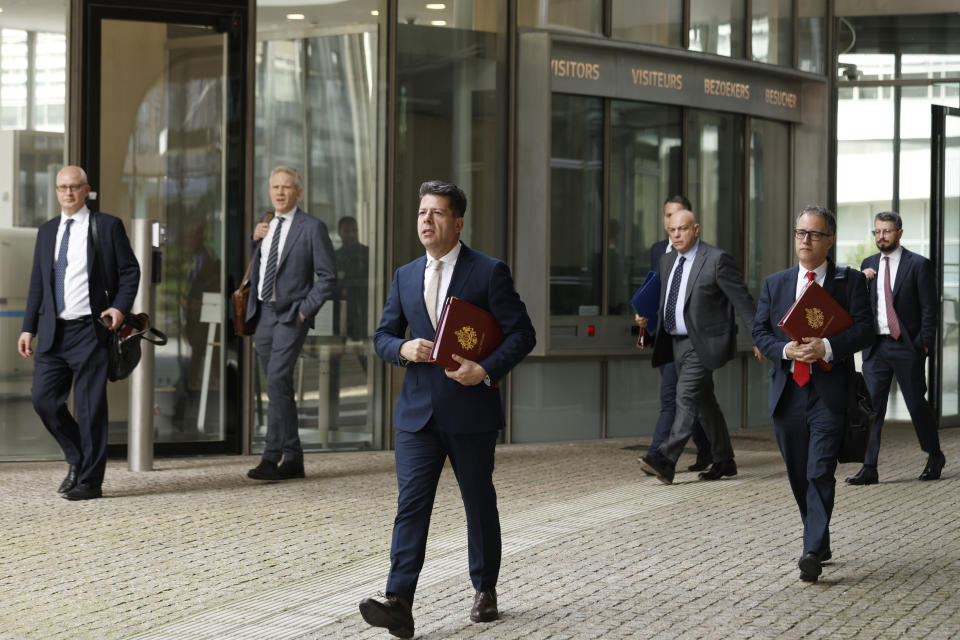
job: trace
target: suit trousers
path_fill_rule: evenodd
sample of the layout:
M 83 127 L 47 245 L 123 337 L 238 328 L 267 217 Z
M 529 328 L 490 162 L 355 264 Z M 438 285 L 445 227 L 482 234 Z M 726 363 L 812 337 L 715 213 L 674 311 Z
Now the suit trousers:
M 308 331 L 308 326 L 297 319 L 292 323 L 283 323 L 278 320 L 273 305 L 269 303 L 261 303 L 259 312 L 260 316 L 254 335 L 254 343 L 264 373 L 269 401 L 265 446 L 262 456 L 263 460 L 278 463 L 282 460 L 289 462 L 302 461 L 303 453 L 298 432 L 299 424 L 293 384 L 294 371 Z
M 672 340 L 674 362 L 677 367 L 678 377 L 676 392 L 676 415 L 668 438 L 660 447 L 659 452 L 675 465 L 681 454 L 684 446 L 691 436 L 695 424 L 699 421 L 710 443 L 713 462 L 722 462 L 732 460 L 734 455 L 727 426 L 721 409 L 715 397 L 712 377 L 713 371 L 705 367 L 693 347 L 692 341 L 686 336 L 674 336 Z
M 494 467 L 494 454 L 498 432 L 494 430 L 467 434 L 453 434 L 445 430 L 432 417 L 426 427 L 418 431 L 396 431 L 395 456 L 399 496 L 391 547 L 391 566 L 385 593 L 399 595 L 412 602 L 424 560 L 429 525 L 438 483 L 445 461 L 449 457 L 460 491 L 466 513 L 468 541 L 469 572 L 474 589 L 481 591 L 496 587 L 501 561 L 501 531 L 492 476 Z
M 676 367 L 672 362 L 659 367 L 661 376 L 660 393 L 660 412 L 655 427 L 649 452 L 655 452 L 668 439 L 676 414 L 676 391 L 678 378 Z M 711 449 L 710 444 L 700 424 L 696 422 L 693 427 L 692 438 L 697 448 L 699 455 L 711 456 Z
M 99 488 L 102 484 L 105 472 L 108 431 L 107 397 L 106 392 L 108 356 L 107 348 L 99 344 L 92 318 L 84 321 L 57 321 L 54 340 L 50 350 L 36 353 L 33 379 L 32 400 L 35 409 L 46 428 L 58 442 L 68 463 L 78 468 L 78 482 Z M 76 419 L 69 411 L 66 404 L 72 384 L 74 388 Z
M 920 444 L 923 451 L 930 454 L 940 451 L 936 415 L 926 398 L 925 357 L 904 341 L 902 336 L 897 341 L 888 336 L 880 336 L 869 358 L 863 360 L 862 370 L 876 413 L 876 420 L 872 428 L 864 465 L 877 466 L 881 437 L 881 431 L 884 421 L 892 378 L 896 376 Z
M 803 527 L 803 553 L 818 553 L 830 547 L 829 526 L 835 499 L 835 473 L 845 417 L 842 413 L 833 412 L 820 397 L 812 381 L 800 388 L 791 378 L 787 383 L 773 417 L 776 437 L 787 471 L 789 482 L 800 511 Z

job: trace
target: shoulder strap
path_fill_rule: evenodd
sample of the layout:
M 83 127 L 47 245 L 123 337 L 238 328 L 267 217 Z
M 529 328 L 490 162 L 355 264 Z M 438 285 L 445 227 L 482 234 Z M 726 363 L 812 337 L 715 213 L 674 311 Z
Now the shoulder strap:
M 104 266 L 99 237 L 98 226 L 98 220 L 99 216 L 97 212 L 91 211 L 89 219 L 89 229 L 92 237 L 96 259 L 96 265 L 100 270 L 100 274 L 103 279 L 105 299 L 106 304 L 109 306 L 111 302 L 111 297 L 108 286 L 105 267 Z
M 255 255 L 252 255 L 243 278 L 238 289 L 241 290 L 250 282 L 250 274 Z M 275 215 L 274 211 L 268 211 L 264 217 L 263 222 L 270 223 Z M 257 246 L 254 250 L 254 254 L 262 243 L 263 239 L 257 242 Z

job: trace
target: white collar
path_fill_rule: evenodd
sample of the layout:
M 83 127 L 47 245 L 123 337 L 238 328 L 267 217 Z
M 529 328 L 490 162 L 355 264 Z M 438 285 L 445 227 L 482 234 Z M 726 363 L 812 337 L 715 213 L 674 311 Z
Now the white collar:
M 457 261 L 462 245 L 462 243 L 458 241 L 454 248 L 453 248 L 444 255 L 438 259 L 433 258 L 428 252 L 426 255 L 426 267 L 430 268 L 435 260 L 439 260 L 439 261 L 449 265 L 455 265 Z

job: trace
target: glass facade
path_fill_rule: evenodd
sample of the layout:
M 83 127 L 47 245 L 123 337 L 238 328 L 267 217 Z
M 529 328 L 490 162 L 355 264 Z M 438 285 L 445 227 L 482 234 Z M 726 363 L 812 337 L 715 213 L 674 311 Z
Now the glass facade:
M 67 10 L 65 2 L 48 2 L 44 16 L 39 13 L 26 20 L 9 12 L 0 14 L 0 354 L 0 460 L 23 458 L 60 458 L 63 454 L 34 411 L 31 400 L 33 358 L 21 358 L 17 351 L 17 342 L 22 327 L 37 227 L 60 212 L 54 190 L 56 174 L 64 164 L 67 103 Z
M 402 0 L 303 1 L 286 5 L 260 0 L 250 34 L 253 86 L 250 201 L 257 219 L 269 209 L 268 174 L 278 164 L 299 169 L 305 190 L 299 206 L 326 224 L 336 252 L 338 285 L 334 300 L 324 306 L 300 356 L 295 375 L 301 441 L 307 451 L 378 448 L 389 442 L 389 412 L 398 379 L 373 353 L 371 338 L 393 269 L 423 254 L 415 232 L 416 191 L 423 180 L 438 178 L 460 183 L 470 199 L 462 238 L 470 246 L 511 262 L 526 249 L 513 242 L 527 217 L 511 199 L 526 183 L 515 167 L 518 133 L 535 114 L 516 111 L 514 73 L 523 60 L 510 29 L 634 50 L 633 43 L 688 50 L 761 63 L 823 74 L 828 4 L 824 0 L 715 1 L 537 0 L 459 0 L 443 3 Z M 755 295 L 764 275 L 786 265 L 791 194 L 792 125 L 718 107 L 555 92 L 542 116 L 550 120 L 544 204 L 549 211 L 545 316 L 613 327 L 623 335 L 615 347 L 528 358 L 504 385 L 513 442 L 648 435 L 659 411 L 657 394 L 636 394 L 636 388 L 657 388 L 660 375 L 636 347 L 629 299 L 650 269 L 650 245 L 663 238 L 662 202 L 677 192 L 689 196 L 702 224 L 702 238 L 731 252 Z M 231 364 L 222 304 L 239 277 L 224 192 L 230 109 L 224 34 L 210 29 L 132 19 L 104 21 L 99 111 L 100 133 L 100 207 L 132 222 L 157 219 L 167 231 L 154 317 L 171 342 L 156 350 L 154 414 L 157 443 L 206 446 L 240 441 L 240 426 L 228 420 L 242 403 L 250 412 L 247 446 L 255 453 L 262 447 L 269 399 L 255 354 L 242 398 L 227 390 Z M 59 457 L 59 451 L 36 417 L 28 400 L 32 363 L 11 352 L 22 322 L 23 284 L 8 275 L 31 258 L 36 227 L 57 213 L 52 180 L 65 159 L 69 36 L 65 1 L 49 0 L 55 10 L 36 26 L 13 22 L 0 12 L 0 180 L 6 170 L 9 197 L 0 198 L 0 232 L 6 236 L 0 258 L 0 322 L 5 338 L 4 402 L 0 408 L 0 457 Z M 732 428 L 765 425 L 766 367 L 750 360 L 745 337 L 739 357 L 717 377 L 717 393 Z M 110 385 L 111 443 L 125 441 L 126 385 Z M 931 99 L 951 100 L 957 83 L 924 87 Z M 889 117 L 903 132 L 915 125 L 903 109 Z M 949 77 L 954 61 L 923 59 Z

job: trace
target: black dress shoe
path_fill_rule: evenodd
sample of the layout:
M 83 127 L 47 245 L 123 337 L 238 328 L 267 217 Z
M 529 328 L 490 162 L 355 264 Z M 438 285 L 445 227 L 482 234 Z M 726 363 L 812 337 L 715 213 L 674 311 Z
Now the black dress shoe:
M 255 468 L 248 470 L 247 477 L 260 480 L 280 480 L 277 463 L 265 460 L 262 459 L 259 464 Z
M 821 561 L 817 554 L 813 553 L 805 553 L 800 559 L 798 563 L 801 572 L 800 579 L 807 582 L 816 582 L 822 572 Z
M 62 497 L 68 500 L 75 501 L 102 498 L 102 489 L 98 486 L 95 487 L 84 483 L 79 483 L 72 489 L 64 493 Z
M 364 620 L 371 626 L 386 628 L 391 635 L 401 638 L 412 638 L 414 634 L 414 622 L 409 601 L 399 596 L 389 594 L 381 601 L 374 598 L 365 598 L 359 604 L 359 610 Z
M 945 466 L 945 457 L 941 450 L 935 453 L 930 454 L 924 470 L 919 477 L 919 480 L 923 481 L 927 481 L 940 479 L 943 467 Z
M 737 475 L 737 468 L 735 460 L 731 459 L 726 461 L 713 463 L 710 468 L 706 471 L 699 473 L 698 477 L 703 480 L 717 480 L 725 476 L 733 476 Z
M 664 484 L 672 484 L 675 474 L 675 470 L 668 460 L 661 455 L 657 454 L 649 454 L 640 459 L 641 468 L 646 472 L 655 476 Z
M 864 465 L 855 476 L 849 477 L 845 479 L 845 482 L 852 485 L 873 485 L 879 483 L 877 467 Z
M 305 474 L 304 465 L 302 460 L 294 461 L 286 461 L 286 460 L 281 463 L 277 469 L 277 474 L 278 478 L 283 480 L 288 479 L 300 479 L 305 478 Z
M 711 463 L 711 455 L 702 451 L 698 451 L 696 462 L 688 467 L 688 471 L 693 472 L 703 471 L 709 467 Z
M 78 471 L 77 466 L 73 465 L 70 465 L 67 474 L 63 480 L 57 491 L 62 494 L 71 490 L 77 485 Z
M 820 551 L 817 555 L 821 565 L 832 559 L 832 553 L 829 547 L 825 549 Z
M 489 590 L 479 591 L 475 592 L 474 602 L 470 614 L 471 621 L 480 623 L 485 622 L 496 621 L 499 617 L 495 588 Z

